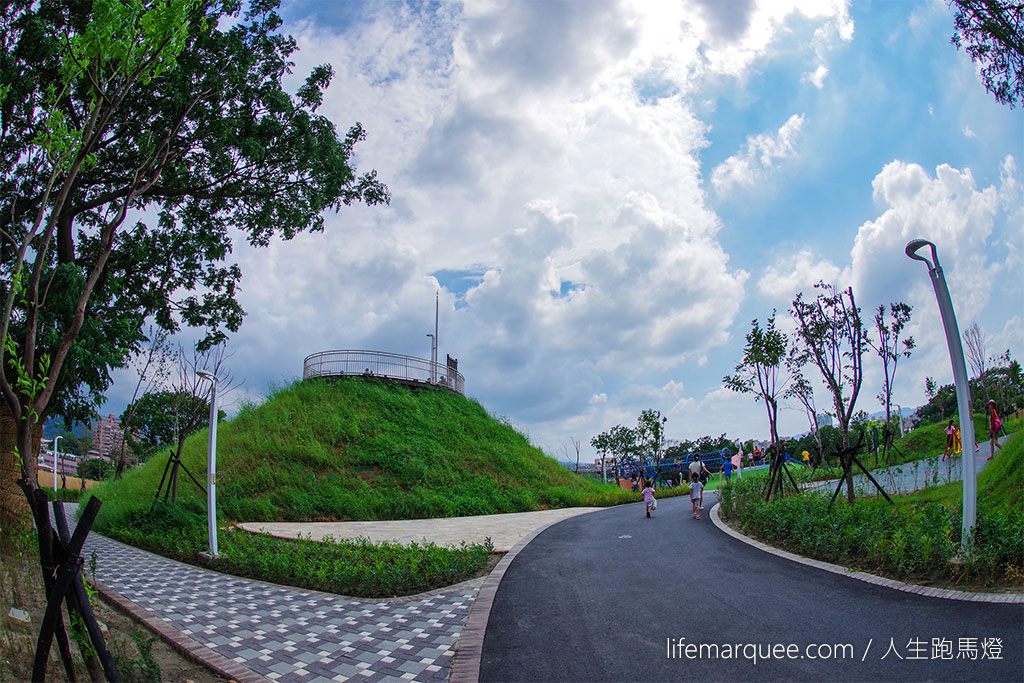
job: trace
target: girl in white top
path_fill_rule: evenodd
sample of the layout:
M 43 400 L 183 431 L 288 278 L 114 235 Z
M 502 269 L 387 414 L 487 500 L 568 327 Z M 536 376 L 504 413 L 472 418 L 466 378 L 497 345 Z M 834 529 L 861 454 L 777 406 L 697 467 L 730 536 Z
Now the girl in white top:
M 699 520 L 701 511 L 700 500 L 703 488 L 698 474 L 694 473 L 691 474 L 690 491 L 693 513 L 693 518 Z
M 645 503 L 646 513 L 646 517 L 651 517 L 651 512 L 654 508 L 654 491 L 649 480 L 645 480 L 645 487 L 642 491 L 643 499 Z

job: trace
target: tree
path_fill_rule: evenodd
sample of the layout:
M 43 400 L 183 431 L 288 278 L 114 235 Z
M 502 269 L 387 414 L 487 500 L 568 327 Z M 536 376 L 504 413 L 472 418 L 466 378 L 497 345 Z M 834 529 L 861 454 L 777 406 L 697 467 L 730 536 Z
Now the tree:
M 79 463 L 78 468 L 78 476 L 84 479 L 88 479 L 98 481 L 102 481 L 111 477 L 114 472 L 114 465 L 109 461 L 99 458 L 89 458 Z
M 147 336 L 148 346 L 133 362 L 138 379 L 130 402 L 120 419 L 122 437 L 117 449 L 115 480 L 120 478 L 127 461 L 128 451 L 132 452 L 137 459 L 140 455 L 134 447 L 132 435 L 135 425 L 135 404 L 141 391 L 143 396 L 148 395 L 162 386 L 169 373 L 169 358 L 168 335 L 166 331 L 150 326 Z
M 926 424 L 936 422 L 945 422 L 947 415 L 957 415 L 957 403 L 954 384 L 948 384 L 936 389 L 927 403 L 916 411 L 920 424 Z
M 723 382 L 727 388 L 740 393 L 753 393 L 756 401 L 764 401 L 769 423 L 771 447 L 774 454 L 769 487 L 769 497 L 773 490 L 781 490 L 782 481 L 778 468 L 783 467 L 777 427 L 778 399 L 788 382 L 788 377 L 780 378 L 788 342 L 784 333 L 776 328 L 776 313 L 773 309 L 763 330 L 756 318 L 751 323 L 751 330 L 747 334 L 742 360 L 735 366 L 734 374 L 723 377 Z
M 660 410 L 644 409 L 637 420 L 637 425 L 633 432 L 634 436 L 636 453 L 640 459 L 656 464 L 661 454 L 664 441 L 664 428 L 667 418 L 661 416 Z
M 621 465 L 634 460 L 636 438 L 633 429 L 621 425 L 616 425 L 607 431 L 595 436 L 590 443 L 604 455 L 612 454 L 614 464 L 614 477 L 618 480 L 621 476 Z
M 174 424 L 174 436 L 175 454 L 171 461 L 173 465 L 167 485 L 172 501 L 177 499 L 178 471 L 184 444 L 188 436 L 210 423 L 212 382 L 198 373 L 207 373 L 218 378 L 217 391 L 219 397 L 223 398 L 235 387 L 234 381 L 224 364 L 228 357 L 223 344 L 204 350 L 198 344 L 189 352 L 179 345 L 177 364 L 177 378 L 173 384 L 171 395 L 171 405 Z M 218 411 L 218 420 L 226 415 L 222 411 Z
M 1004 2 L 997 0 L 950 0 L 955 9 L 954 22 L 955 31 L 950 42 L 958 49 L 964 47 L 974 62 L 980 65 L 980 76 L 987 90 L 994 95 L 996 101 L 1012 108 L 1024 97 L 1024 3 L 1017 1 Z
M 206 349 L 239 327 L 244 313 L 235 298 L 240 269 L 225 262 L 232 249 L 231 233 L 242 235 L 254 246 L 266 246 L 276 234 L 288 239 L 301 232 L 323 230 L 322 211 L 361 201 L 372 204 L 389 201 L 387 189 L 372 172 L 357 176 L 350 163 L 354 146 L 365 136 L 358 123 L 340 140 L 331 122 L 316 113 L 332 74 L 329 66 L 317 67 L 292 97 L 282 87 L 296 42 L 275 32 L 281 23 L 272 0 L 253 1 L 242 19 L 238 1 L 42 0 L 2 0 L 0 41 L 5 49 L 0 71 L 0 275 L 2 362 L 0 390 L 17 426 L 17 451 L 33 454 L 33 425 L 50 413 L 83 418 L 110 384 L 109 369 L 122 366 L 143 340 L 142 327 L 147 318 L 169 331 L 183 324 L 207 329 Z M 26 497 L 38 486 L 33 467 L 20 468 Z
M 972 371 L 972 377 L 980 385 L 982 401 L 989 399 L 985 379 L 988 362 L 987 353 L 987 336 L 976 322 L 962 332 L 962 337 L 964 342 L 966 359 Z
M 790 372 L 792 380 L 783 397 L 796 399 L 804 410 L 808 420 L 810 428 L 809 436 L 814 442 L 808 450 L 814 453 L 813 461 L 815 466 L 822 464 L 825 452 L 817 417 L 817 411 L 812 387 L 807 379 L 803 375 L 799 366 L 793 358 L 795 354 L 790 354 Z
M 805 362 L 813 362 L 832 396 L 835 415 L 842 435 L 842 447 L 840 461 L 846 471 L 847 498 L 851 503 L 854 498 L 852 471 L 848 464 L 851 456 L 849 430 L 863 379 L 863 361 L 867 332 L 862 322 L 860 310 L 857 306 L 852 287 L 841 291 L 833 285 L 820 282 L 814 286 L 819 292 L 813 301 L 804 301 L 802 292 L 793 300 L 791 314 L 797 323 L 797 336 L 800 346 L 799 354 Z
M 890 304 L 891 322 L 886 322 L 886 309 L 884 305 L 879 305 L 874 318 L 877 342 L 868 337 L 867 342 L 876 352 L 882 360 L 883 374 L 883 391 L 877 395 L 885 410 L 886 417 L 883 437 L 884 449 L 887 457 L 894 433 L 890 427 L 891 415 L 891 400 L 896 369 L 900 356 L 909 358 L 915 345 L 913 337 L 908 337 L 902 341 L 902 349 L 900 343 L 900 335 L 910 319 L 912 307 L 902 302 Z
M 575 452 L 575 458 L 574 473 L 579 474 L 580 448 L 580 441 L 571 436 L 569 439 L 570 444 Z M 560 449 L 566 459 L 566 462 L 572 462 L 568 459 L 572 457 L 570 453 L 569 447 L 563 444 Z

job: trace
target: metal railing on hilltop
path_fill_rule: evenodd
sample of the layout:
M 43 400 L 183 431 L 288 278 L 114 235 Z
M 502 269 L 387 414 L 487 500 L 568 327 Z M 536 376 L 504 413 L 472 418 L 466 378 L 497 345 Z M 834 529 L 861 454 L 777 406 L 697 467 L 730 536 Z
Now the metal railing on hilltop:
M 465 378 L 461 373 L 442 364 L 407 355 L 367 350 L 334 350 L 315 353 L 305 357 L 303 378 L 342 376 L 357 376 L 378 377 L 410 384 L 435 386 L 447 389 L 461 395 L 465 395 Z

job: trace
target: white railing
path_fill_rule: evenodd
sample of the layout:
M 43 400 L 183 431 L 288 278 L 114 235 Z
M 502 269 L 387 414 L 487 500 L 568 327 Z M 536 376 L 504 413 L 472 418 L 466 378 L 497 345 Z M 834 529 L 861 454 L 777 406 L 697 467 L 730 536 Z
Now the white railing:
M 333 350 L 311 354 L 304 359 L 304 379 L 315 377 L 346 376 L 373 376 L 410 383 L 431 385 L 446 388 L 461 395 L 465 395 L 465 380 L 462 374 L 442 364 L 419 358 L 400 354 L 366 350 Z

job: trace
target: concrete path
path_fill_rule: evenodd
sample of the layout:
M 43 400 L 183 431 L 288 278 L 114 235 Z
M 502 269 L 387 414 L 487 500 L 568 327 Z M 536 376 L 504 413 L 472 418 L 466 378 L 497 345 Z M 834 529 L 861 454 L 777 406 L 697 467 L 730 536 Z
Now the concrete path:
M 565 521 L 537 535 L 509 564 L 496 591 L 486 625 L 479 665 L 468 673 L 457 663 L 453 680 L 510 681 L 744 681 L 777 680 L 1024 681 L 1024 604 L 997 604 L 950 600 L 893 590 L 785 559 L 751 546 L 716 529 L 710 519 L 692 520 L 688 499 L 662 500 L 653 518 L 645 519 L 641 505 L 625 505 Z M 709 492 L 704 505 L 710 509 L 715 494 Z
M 238 682 L 277 680 L 302 683 L 351 680 L 368 681 L 443 681 L 448 678 L 454 649 L 484 579 L 478 578 L 451 587 L 400 599 L 358 599 L 238 578 L 164 558 L 92 533 L 88 537 L 83 554 L 88 569 L 95 563 L 95 577 L 103 593 L 177 646 L 219 673 Z M 501 543 L 573 515 L 592 511 L 591 507 L 565 510 L 464 519 L 457 526 L 468 540 L 489 536 L 501 538 Z M 403 533 L 419 539 L 434 533 L 432 523 L 446 520 L 420 520 L 403 525 Z M 67 505 L 71 518 L 78 506 Z M 509 530 L 503 535 L 497 533 L 504 524 Z
M 310 538 L 316 542 L 329 537 L 336 540 L 362 538 L 375 542 L 396 542 L 404 544 L 432 542 L 438 545 L 458 545 L 463 542 L 483 544 L 490 537 L 496 552 L 507 552 L 519 542 L 537 529 L 574 516 L 603 509 L 594 507 L 578 507 L 543 511 L 451 518 L 382 521 L 290 523 L 257 522 L 239 524 L 238 527 L 251 532 L 262 532 L 284 538 Z

